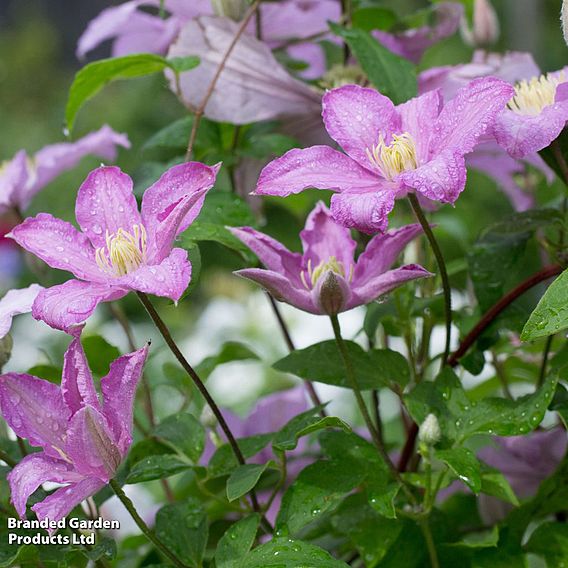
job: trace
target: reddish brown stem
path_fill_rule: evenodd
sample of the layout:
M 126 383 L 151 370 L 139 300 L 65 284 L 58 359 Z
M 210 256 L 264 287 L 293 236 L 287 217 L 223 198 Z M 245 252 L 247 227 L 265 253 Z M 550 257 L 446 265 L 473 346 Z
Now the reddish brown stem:
M 452 367 L 456 366 L 461 358 L 466 354 L 469 349 L 501 313 L 523 294 L 535 286 L 561 273 L 563 269 L 560 265 L 556 264 L 544 268 L 524 281 L 512 290 L 494 305 L 491 309 L 486 312 L 479 322 L 468 334 L 461 343 L 458 349 L 452 354 L 448 360 L 448 365 Z M 407 439 L 399 460 L 398 468 L 401 473 L 405 471 L 412 456 L 419 428 L 415 422 L 409 431 Z

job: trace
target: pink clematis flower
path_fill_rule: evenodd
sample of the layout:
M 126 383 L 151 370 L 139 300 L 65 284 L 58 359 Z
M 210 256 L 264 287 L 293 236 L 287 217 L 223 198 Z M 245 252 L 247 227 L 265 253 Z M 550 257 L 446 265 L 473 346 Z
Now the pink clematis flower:
M 305 228 L 300 235 L 303 246 L 303 254 L 291 252 L 274 239 L 249 227 L 231 229 L 232 233 L 255 253 L 267 269 L 254 268 L 239 270 L 234 273 L 261 285 L 278 299 L 310 313 L 333 315 L 369 303 L 408 281 L 432 275 L 419 265 L 408 265 L 392 270 L 388 270 L 405 246 L 422 232 L 420 225 L 411 225 L 376 236 L 369 242 L 364 252 L 355 261 L 354 254 L 356 243 L 349 231 L 334 221 L 328 208 L 321 201 L 308 217 Z
M 0 376 L 0 409 L 5 420 L 18 436 L 27 439 L 32 446 L 41 447 L 43 451 L 27 455 L 8 475 L 12 502 L 20 518 L 25 518 L 27 501 L 30 495 L 46 481 L 66 484 L 32 507 L 38 518 L 56 521 L 66 516 L 75 506 L 104 487 L 113 476 L 132 443 L 132 428 L 134 395 L 147 355 L 147 347 L 119 358 L 111 364 L 108 375 L 101 379 L 102 405 L 99 399 L 79 338 L 74 338 L 65 354 L 62 381 L 60 386 L 27 374 L 8 373 Z
M 28 287 L 23 289 L 11 290 L 0 300 L 0 340 L 9 333 L 12 323 L 13 317 L 17 315 L 31 312 L 33 304 L 37 296 L 44 288 L 37 284 L 33 284 Z
M 513 84 L 524 81 L 530 81 L 531 77 L 541 74 L 531 54 L 519 52 L 510 52 L 503 55 L 479 50 L 475 52 L 471 63 L 430 69 L 419 75 L 419 89 L 422 93 L 441 88 L 445 101 L 453 98 L 457 92 L 475 78 L 493 76 Z M 483 172 L 496 181 L 510 200 L 515 210 L 522 211 L 534 207 L 534 197 L 526 192 L 518 183 L 517 176 L 526 172 L 529 165 L 541 171 L 550 184 L 554 179 L 555 175 L 536 152 L 528 154 L 520 160 L 513 159 L 495 140 L 491 129 L 484 137 L 484 142 L 479 145 L 474 152 L 467 157 L 466 165 Z
M 463 6 L 455 2 L 443 2 L 433 6 L 432 10 L 435 21 L 434 25 L 429 25 L 394 33 L 378 30 L 372 32 L 373 36 L 382 44 L 394 53 L 403 57 L 415 63 L 419 63 L 425 51 L 438 42 L 451 36 L 458 30 L 463 14 Z
M 493 77 L 472 81 L 458 92 L 454 99 L 444 105 L 440 91 L 432 91 L 398 106 L 375 90 L 349 85 L 327 92 L 323 98 L 323 120 L 329 135 L 345 150 L 345 154 L 326 146 L 316 146 L 305 149 L 293 149 L 263 169 L 257 185 L 255 194 L 286 196 L 312 187 L 337 191 L 330 204 L 334 219 L 343 225 L 369 233 L 385 230 L 396 199 L 413 192 L 428 200 L 453 204 L 465 187 L 466 175 L 464 155 L 470 153 L 513 94 L 512 86 Z
M 207 192 L 214 184 L 219 167 L 210 167 L 194 161 L 173 167 L 144 193 L 140 213 L 133 192 L 133 181 L 117 167 L 101 167 L 91 172 L 79 189 L 76 204 L 76 217 L 82 233 L 71 224 L 44 213 L 28 219 L 13 229 L 10 236 L 22 247 L 42 259 L 51 267 L 71 272 L 76 278 L 42 291 L 33 303 L 32 316 L 57 329 L 68 331 L 88 318 L 100 302 L 116 300 L 123 297 L 130 291 L 138 291 L 179 300 L 190 280 L 191 268 L 186 251 L 180 248 L 172 248 L 175 237 L 187 228 L 200 212 Z
M 75 167 L 83 157 L 91 154 L 113 162 L 116 158 L 118 145 L 130 149 L 130 143 L 126 135 L 115 132 L 110 127 L 105 125 L 99 130 L 71 143 L 66 142 L 46 146 L 31 158 L 21 149 L 13 159 L 0 167 L 0 214 L 11 209 L 25 210 L 34 196 L 49 183 L 62 173 Z

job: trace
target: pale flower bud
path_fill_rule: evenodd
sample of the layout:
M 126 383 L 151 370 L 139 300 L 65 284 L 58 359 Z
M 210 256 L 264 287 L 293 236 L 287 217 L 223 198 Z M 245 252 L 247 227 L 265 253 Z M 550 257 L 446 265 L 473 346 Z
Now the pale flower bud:
M 418 437 L 420 442 L 428 446 L 433 446 L 439 442 L 441 438 L 441 431 L 439 423 L 437 417 L 433 414 L 429 414 L 420 426 L 419 431 Z
M 216 417 L 211 408 L 207 403 L 203 408 L 202 413 L 201 411 L 200 421 L 203 426 L 213 429 L 217 427 L 217 421 Z
M 568 45 L 568 0 L 563 0 L 562 8 L 561 13 L 561 17 L 562 29 L 565 41 Z
M 211 0 L 213 10 L 216 15 L 226 17 L 239 22 L 245 15 L 247 8 L 247 2 L 244 0 Z
M 348 292 L 345 288 L 345 280 L 330 269 L 325 275 L 320 278 L 317 284 L 318 289 L 318 303 L 323 312 L 328 315 L 336 315 L 344 309 L 348 296 Z
M 474 47 L 482 48 L 493 44 L 498 40 L 500 33 L 500 27 L 497 15 L 489 0 L 474 0 L 473 25 L 473 29 L 470 29 L 465 18 L 462 21 L 461 31 L 462 37 L 466 43 Z

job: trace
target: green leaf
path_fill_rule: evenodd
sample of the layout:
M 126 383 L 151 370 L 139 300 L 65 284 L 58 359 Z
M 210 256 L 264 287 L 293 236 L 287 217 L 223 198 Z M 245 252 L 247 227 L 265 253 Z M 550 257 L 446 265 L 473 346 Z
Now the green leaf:
M 350 388 L 350 384 L 345 374 L 343 362 L 337 348 L 335 341 L 328 340 L 300 350 L 296 350 L 277 362 L 272 366 L 277 370 L 294 374 L 306 380 L 315 381 L 346 388 Z M 390 387 L 395 384 L 403 386 L 408 383 L 410 375 L 407 360 L 397 352 L 386 349 L 366 352 L 357 344 L 351 341 L 345 341 L 346 345 L 354 367 L 359 386 L 363 390 L 379 389 L 385 387 Z
M 93 373 L 101 377 L 107 374 L 111 363 L 118 358 L 121 354 L 118 348 L 110 344 L 102 336 L 95 335 L 80 339 L 90 368 Z
M 546 522 L 538 527 L 532 534 L 529 540 L 525 546 L 526 551 L 545 558 L 548 566 L 553 567 L 565 566 L 568 561 L 568 525 L 562 523 Z
M 481 478 L 481 492 L 485 494 L 490 495 L 515 506 L 519 506 L 519 501 L 508 481 L 503 474 L 497 471 L 492 471 L 488 472 L 483 472 Z
M 210 478 L 220 477 L 231 473 L 239 464 L 229 444 L 225 444 L 218 448 L 210 460 L 208 466 L 208 474 Z M 237 443 L 245 459 L 251 458 L 262 450 L 272 441 L 273 434 L 271 433 L 237 439 Z
M 334 530 L 348 538 L 364 560 L 366 568 L 372 568 L 379 564 L 398 537 L 404 526 L 403 522 L 383 518 L 365 502 L 365 496 L 360 493 L 348 496 L 333 514 L 332 523 Z
M 11 335 L 9 334 L 0 339 L 0 373 L 3 367 L 9 360 L 11 356 L 13 345 L 13 341 Z
M 240 568 L 242 558 L 247 554 L 254 543 L 258 529 L 260 520 L 260 515 L 254 514 L 240 520 L 231 526 L 224 534 L 218 543 L 215 555 L 215 564 L 217 568 Z
M 243 226 L 255 226 L 256 223 L 248 205 L 240 198 L 232 194 L 221 192 L 215 192 L 208 194 L 201 212 L 199 216 L 181 236 L 181 245 L 186 247 L 200 241 L 213 241 L 239 253 L 247 262 L 254 263 L 256 258 L 250 250 L 225 227 L 230 226 L 238 227 Z
M 259 359 L 258 355 L 245 345 L 237 342 L 225 342 L 217 354 L 207 357 L 198 364 L 196 369 L 198 373 L 203 380 L 206 380 L 216 367 L 223 364 L 235 361 L 248 360 L 257 360 Z
M 231 502 L 241 497 L 253 489 L 259 481 L 261 476 L 270 464 L 270 462 L 262 464 L 245 464 L 238 467 L 232 472 L 227 481 L 226 492 L 228 500 Z
M 162 71 L 168 66 L 168 62 L 163 57 L 153 54 L 138 54 L 100 60 L 88 64 L 77 73 L 70 88 L 65 114 L 67 128 L 71 131 L 77 114 L 84 103 L 96 95 L 105 85 L 114 80 L 138 77 L 147 75 Z
M 559 383 L 553 399 L 549 406 L 549 410 L 557 412 L 561 418 L 565 426 L 568 427 L 568 391 L 565 386 Z
M 418 91 L 415 65 L 407 60 L 393 53 L 382 45 L 369 34 L 361 29 L 347 29 L 336 24 L 330 23 L 331 30 L 346 41 L 371 82 L 381 93 L 391 99 L 394 104 L 400 104 L 416 96 Z
M 416 386 L 405 398 L 407 408 L 416 422 L 420 425 L 429 413 L 434 413 L 440 422 L 443 439 L 460 442 L 475 434 L 484 433 L 508 436 L 525 434 L 535 429 L 541 422 L 554 393 L 558 380 L 558 373 L 551 373 L 540 389 L 531 395 L 524 396 L 514 401 L 501 398 L 489 398 L 476 402 L 470 400 L 463 388 L 459 379 L 451 369 L 444 369 L 434 382 L 423 382 Z
M 190 566 L 198 568 L 202 566 L 202 560 L 206 547 L 208 536 L 207 518 L 199 501 L 195 499 L 190 499 L 185 502 L 166 505 L 157 512 L 155 527 L 156 535 L 162 542 L 169 549 L 184 562 Z
M 33 376 L 46 380 L 55 384 L 60 384 L 62 376 L 62 369 L 51 365 L 45 365 L 41 364 L 30 368 L 27 373 Z
M 522 331 L 521 338 L 524 341 L 528 341 L 553 334 L 568 327 L 568 270 L 566 270 L 550 285 L 529 318 Z
M 203 427 L 199 421 L 187 412 L 182 412 L 165 418 L 154 430 L 154 435 L 159 438 L 171 444 L 177 449 L 189 457 L 193 463 L 197 463 L 203 452 L 205 445 L 205 432 Z
M 436 457 L 445 463 L 462 482 L 464 483 L 476 494 L 480 492 L 482 485 L 480 466 L 479 462 L 473 453 L 468 448 L 461 447 L 444 450 L 437 450 L 435 453 Z
M 271 541 L 258 547 L 252 551 L 245 557 L 239 568 L 348 568 L 348 565 L 341 561 L 335 559 L 326 551 L 318 547 L 299 540 L 295 540 L 290 538 L 276 538 Z
M 192 466 L 173 454 L 158 454 L 151 455 L 135 463 L 131 469 L 126 479 L 126 484 L 134 484 L 168 477 L 192 468 Z
M 160 148 L 174 149 L 182 151 L 186 149 L 188 142 L 194 119 L 193 114 L 177 120 L 157 132 L 145 142 L 142 148 L 145 151 Z
M 327 417 L 321 418 L 318 413 L 324 405 L 313 408 L 291 419 L 275 436 L 273 442 L 273 448 L 277 451 L 290 451 L 296 448 L 298 440 L 302 437 L 314 432 L 329 428 L 340 428 L 346 431 L 351 431 L 351 427 L 341 419 L 334 417 Z
M 176 73 L 180 73 L 188 71 L 193 69 L 199 65 L 200 61 L 199 57 L 195 56 L 186 56 L 182 57 L 175 57 L 167 59 L 167 65 Z
M 319 518 L 331 508 L 339 503 L 344 496 L 350 492 L 362 482 L 367 474 L 366 468 L 360 465 L 344 459 L 340 461 L 319 460 L 303 469 L 284 494 L 280 510 L 276 522 L 277 529 L 284 529 L 294 534 L 307 525 Z

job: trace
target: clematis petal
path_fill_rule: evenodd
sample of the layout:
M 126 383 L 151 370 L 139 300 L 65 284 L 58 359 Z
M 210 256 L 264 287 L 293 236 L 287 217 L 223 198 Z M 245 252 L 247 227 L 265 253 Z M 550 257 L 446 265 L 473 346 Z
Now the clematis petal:
M 26 288 L 15 290 L 10 290 L 0 301 L 0 339 L 7 335 L 11 327 L 13 317 L 16 315 L 30 312 L 36 297 L 43 288 L 37 284 L 33 284 Z
M 136 389 L 141 377 L 148 352 L 148 346 L 134 352 L 120 357 L 111 364 L 108 374 L 101 379 L 101 387 L 103 398 L 103 414 L 107 421 L 122 455 L 126 455 L 132 441 L 133 408 Z
M 353 228 L 369 234 L 386 231 L 388 223 L 388 215 L 394 207 L 396 192 L 392 190 L 387 189 L 382 191 L 350 191 L 333 195 L 331 201 L 331 211 L 335 220 L 343 226 Z
M 434 90 L 418 97 L 414 98 L 396 108 L 401 120 L 401 130 L 410 134 L 414 141 L 417 153 L 418 163 L 423 163 L 429 159 L 429 153 L 430 139 L 432 135 L 432 131 L 431 127 L 438 118 L 443 102 L 442 96 L 440 90 Z
M 135 271 L 118 279 L 116 284 L 122 287 L 171 299 L 177 302 L 186 290 L 191 278 L 192 267 L 188 259 L 188 251 L 178 248 L 173 248 L 170 253 L 160 264 L 152 265 L 144 265 Z
M 294 77 L 276 59 L 269 45 L 259 40 L 252 34 L 242 34 L 234 46 L 205 108 L 205 116 L 212 120 L 242 125 L 260 121 L 299 115 L 319 114 L 321 96 L 312 88 Z M 202 16 L 184 24 L 175 42 L 167 53 L 169 58 L 193 55 L 200 57 L 200 65 L 190 72 L 181 74 L 179 82 L 183 103 L 191 107 L 197 107 L 204 98 L 221 61 L 234 40 L 240 25 L 227 18 Z M 177 92 L 174 72 L 165 71 L 172 90 Z
M 77 280 L 70 280 L 66 283 L 43 290 L 36 299 L 32 308 L 32 314 L 35 319 L 43 321 L 53 328 L 68 332 L 74 327 L 84 323 L 94 311 L 99 303 L 120 299 L 127 294 L 128 290 L 97 283 L 85 282 Z
M 84 476 L 89 477 L 96 477 L 106 482 L 113 477 L 121 461 L 122 457 L 108 423 L 104 416 L 91 406 L 85 406 L 73 415 L 69 423 L 66 438 L 65 453 L 73 462 L 76 470 Z
M 79 338 L 77 337 L 70 344 L 64 356 L 63 374 L 61 385 L 61 392 L 66 404 L 73 414 L 86 405 L 99 409 L 100 405 L 94 385 L 93 378 L 83 349 Z
M 424 53 L 429 47 L 454 34 L 458 29 L 463 13 L 463 6 L 456 2 L 441 2 L 436 4 L 431 8 L 433 24 L 411 29 L 396 33 L 390 33 L 380 30 L 375 30 L 371 33 L 382 44 L 394 53 L 403 57 L 415 63 L 419 63 Z
M 370 279 L 360 286 L 353 286 L 351 299 L 348 305 L 348 308 L 368 303 L 391 291 L 400 286 L 408 281 L 432 276 L 432 274 L 419 265 L 406 265 L 400 268 L 386 272 Z
M 406 186 L 414 189 L 423 196 L 431 200 L 446 203 L 454 203 L 465 187 L 466 177 L 465 161 L 461 151 L 447 150 L 416 170 L 411 170 L 404 172 L 399 176 L 398 181 Z
M 143 4 L 152 5 L 158 5 L 157 0 L 130 0 L 118 6 L 110 7 L 100 12 L 100 14 L 90 21 L 86 29 L 79 39 L 76 53 L 77 57 L 81 59 L 89 52 L 105 41 L 111 39 L 128 32 L 132 24 L 132 17 L 136 12 L 138 7 Z M 141 51 L 147 51 L 152 48 L 150 46 Z
M 118 147 L 130 148 L 130 143 L 127 136 L 116 132 L 106 124 L 97 131 L 91 133 L 73 143 L 65 142 L 46 146 L 36 153 L 33 159 L 33 165 L 35 169 L 35 179 L 29 190 L 27 197 L 30 198 L 46 185 L 63 172 L 74 168 L 82 158 L 88 155 L 95 155 L 103 159 L 112 161 L 116 159 Z
M 29 497 L 45 482 L 66 483 L 80 480 L 82 476 L 73 471 L 73 465 L 67 462 L 50 457 L 43 452 L 39 452 L 25 456 L 7 476 L 11 493 L 11 500 L 20 518 L 24 519 L 26 515 L 26 504 Z
M 302 255 L 290 251 L 283 245 L 271 237 L 250 227 L 242 227 L 240 228 L 229 228 L 232 234 L 244 243 L 249 249 L 255 253 L 267 269 L 284 275 L 297 287 L 302 286 L 300 275 L 302 268 Z
M 0 168 L 0 213 L 4 213 L 10 209 L 16 207 L 23 209 L 25 205 L 25 197 L 26 188 L 30 175 L 28 165 L 29 158 L 24 150 L 20 150 L 9 162 Z
M 513 158 L 522 158 L 548 147 L 560 134 L 564 128 L 568 119 L 568 101 L 561 101 L 545 108 L 539 115 L 533 116 L 521 115 L 507 109 L 496 119 L 494 126 L 494 134 L 497 141 Z
M 344 149 L 346 153 L 363 167 L 372 170 L 373 167 L 367 155 L 367 150 L 371 150 L 379 141 L 381 135 L 389 142 L 392 132 L 396 133 L 400 128 L 400 119 L 391 100 L 373 89 L 365 88 L 355 85 L 347 85 L 327 92 L 322 99 L 322 114 L 325 126 L 330 136 Z
M 406 245 L 423 232 L 422 227 L 418 224 L 412 224 L 396 229 L 390 231 L 384 234 L 374 236 L 369 242 L 366 247 L 357 260 L 353 276 L 353 287 L 356 288 L 368 282 L 370 279 L 380 275 L 390 268 L 404 249 Z
M 62 397 L 60 387 L 49 382 L 27 374 L 6 373 L 0 376 L 0 407 L 2 415 L 7 423 L 17 435 L 28 440 L 32 446 L 42 447 L 50 457 L 61 458 L 61 453 L 56 448 L 62 449 L 64 445 L 64 438 L 70 413 Z
M 95 252 L 88 238 L 77 230 L 73 225 L 46 213 L 40 213 L 36 217 L 28 218 L 20 224 L 13 228 L 8 236 L 12 238 L 23 248 L 47 263 L 50 267 L 70 272 L 78 278 L 87 280 L 98 281 L 105 280 L 95 261 Z
M 475 147 L 482 135 L 491 128 L 496 118 L 503 110 L 515 92 L 512 86 L 505 82 L 494 77 L 485 77 L 483 78 L 475 79 L 458 91 L 455 97 L 444 106 L 433 128 L 431 151 L 434 155 L 446 149 L 458 150 L 463 154 L 471 152 Z
M 82 230 L 89 238 L 94 247 L 103 247 L 106 243 L 106 234 L 112 235 L 117 233 L 120 228 L 132 233 L 134 225 L 141 225 L 141 219 L 136 200 L 133 194 L 133 183 L 130 177 L 117 167 L 109 166 L 103 166 L 92 171 L 80 187 L 78 191 L 76 203 L 76 219 Z
M 77 482 L 58 489 L 42 501 L 34 505 L 32 508 L 39 520 L 48 519 L 56 522 L 68 515 L 73 509 L 83 501 L 96 493 L 105 486 L 105 483 L 94 477 L 87 477 Z M 55 531 L 53 529 L 48 529 L 49 534 Z
M 342 191 L 354 189 L 371 189 L 377 186 L 379 178 L 347 156 L 327 146 L 315 146 L 305 149 L 294 149 L 289 151 L 281 157 L 273 161 L 262 170 L 255 192 L 258 195 L 276 195 L 284 197 L 288 195 L 298 193 L 307 188 L 329 189 L 337 191 Z
M 197 162 L 188 162 L 171 168 L 164 173 L 157 182 L 145 191 L 142 202 L 141 213 L 143 222 L 150 237 L 149 242 L 148 259 L 149 263 L 156 263 L 165 258 L 171 249 L 172 243 L 176 236 L 190 225 L 199 213 L 202 207 L 207 191 L 213 187 L 220 166 L 210 167 Z
M 323 202 L 319 202 L 309 215 L 304 229 L 300 234 L 304 249 L 303 262 L 305 267 L 309 261 L 313 269 L 321 263 L 327 262 L 331 257 L 335 257 L 343 266 L 347 278 L 354 263 L 354 253 L 357 243 L 352 237 L 349 229 L 340 225 L 334 220 L 330 211 Z
M 272 295 L 276 299 L 287 303 L 307 312 L 315 314 L 321 313 L 320 308 L 315 306 L 311 297 L 310 291 L 292 286 L 288 278 L 271 270 L 255 269 L 242 269 L 244 270 L 235 271 L 234 274 L 252 281 L 260 285 Z

